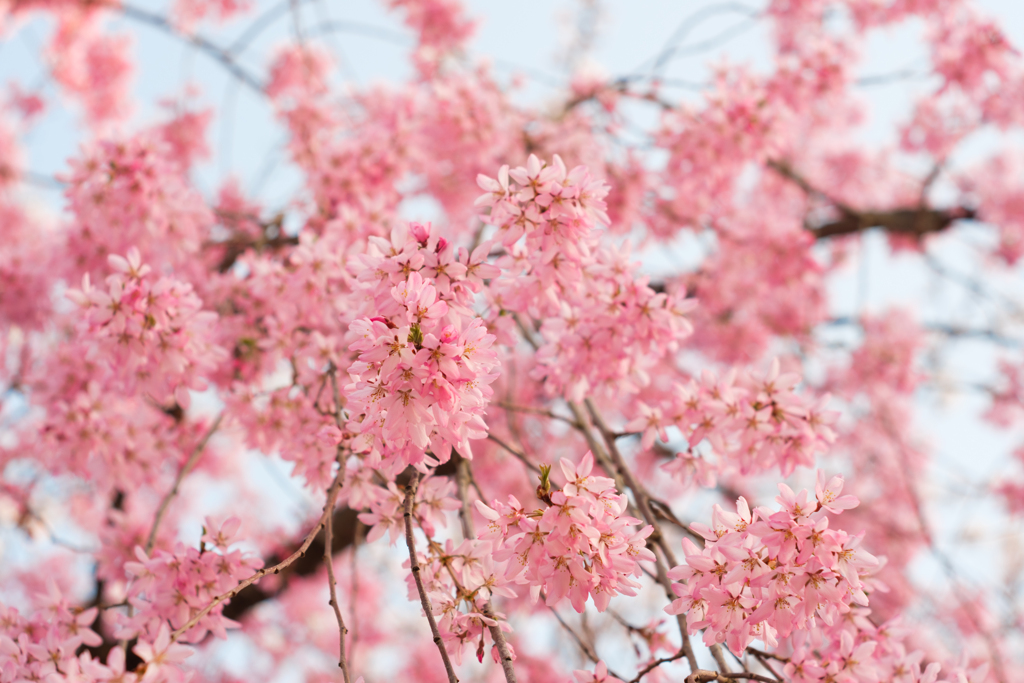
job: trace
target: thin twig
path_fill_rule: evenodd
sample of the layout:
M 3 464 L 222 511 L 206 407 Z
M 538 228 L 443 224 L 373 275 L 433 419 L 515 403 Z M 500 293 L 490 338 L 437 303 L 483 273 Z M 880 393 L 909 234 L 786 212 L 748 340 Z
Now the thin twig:
M 147 24 L 181 40 L 192 44 L 205 54 L 223 66 L 228 72 L 255 92 L 265 94 L 264 85 L 255 77 L 237 63 L 230 52 L 221 47 L 198 35 L 189 35 L 182 33 L 163 16 L 126 4 L 112 4 L 107 6 L 113 11 L 118 11 L 126 17 L 142 23 Z
M 172 500 L 177 494 L 183 480 L 196 465 L 209 439 L 218 428 L 223 418 L 222 412 L 215 420 L 196 446 L 186 462 L 179 471 L 171 490 L 164 496 L 158 508 L 145 545 L 145 551 L 147 555 L 151 552 L 154 546 L 158 530 Z
M 645 667 L 638 672 L 638 674 L 628 683 L 638 683 L 646 675 L 663 664 L 679 660 L 680 659 L 686 657 L 686 651 L 682 650 L 671 656 L 657 659 L 651 662 Z
M 527 406 L 521 406 L 499 401 L 492 404 L 509 411 L 536 414 L 541 415 L 565 422 L 574 427 L 579 427 L 576 421 L 565 416 L 559 415 L 548 409 L 538 408 Z
M 420 574 L 421 570 L 415 548 L 412 520 L 412 511 L 415 494 L 421 476 L 418 472 L 407 486 L 404 507 L 404 513 L 406 533 L 406 541 L 409 553 L 411 569 L 423 609 L 431 630 L 434 642 L 438 649 L 444 664 L 449 683 L 458 683 L 458 679 L 455 673 L 450 659 L 440 635 L 430 602 L 425 590 Z
M 348 633 L 338 602 L 332 554 L 333 518 L 334 499 L 329 497 L 329 506 L 324 509 L 328 512 L 324 526 L 324 560 L 327 570 L 331 605 L 335 614 L 339 630 L 339 666 L 342 670 L 344 683 L 351 683 L 350 671 L 346 656 L 345 637 Z M 345 464 L 343 456 L 343 450 L 339 447 L 338 455 L 339 473 L 338 481 L 342 481 Z M 335 496 L 340 488 L 332 486 Z M 358 597 L 353 593 L 353 601 Z
M 531 470 L 537 473 L 540 473 L 540 468 L 531 462 L 529 460 L 525 455 L 506 443 L 504 441 L 490 433 L 488 433 L 488 439 L 496 443 L 505 450 L 512 454 L 526 465 Z
M 575 641 L 586 656 L 595 664 L 601 661 L 597 654 L 590 645 L 585 642 L 582 638 L 562 617 L 552 605 L 547 606 L 556 619 Z M 608 674 L 613 677 L 623 680 L 623 678 L 610 669 L 608 669 Z M 542 591 L 541 599 L 546 601 L 546 596 Z

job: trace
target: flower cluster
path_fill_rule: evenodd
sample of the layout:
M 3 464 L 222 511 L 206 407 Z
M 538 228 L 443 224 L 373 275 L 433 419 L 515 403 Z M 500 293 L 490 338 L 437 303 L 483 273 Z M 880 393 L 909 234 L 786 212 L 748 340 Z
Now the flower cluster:
M 190 185 L 173 141 L 168 140 L 168 130 L 158 126 L 123 140 L 98 142 L 81 157 L 71 161 L 66 194 L 74 222 L 67 236 L 69 252 L 76 256 L 66 275 L 77 279 L 83 273 L 97 274 L 106 267 L 109 254 L 125 254 L 131 248 L 141 249 L 144 260 L 161 272 L 168 264 L 188 272 L 198 265 L 195 256 L 215 219 L 198 190 Z
M 118 638 L 128 638 L 142 631 L 157 633 L 165 623 L 176 629 L 180 628 L 221 594 L 225 593 L 262 566 L 262 560 L 242 551 L 228 549 L 241 523 L 237 517 L 231 517 L 215 529 L 208 519 L 199 548 L 186 547 L 179 542 L 172 552 L 158 551 L 150 558 L 140 546 L 136 548 L 137 562 L 125 562 L 125 572 L 134 578 L 129 587 L 128 602 L 133 608 L 133 616 L 123 618 L 119 624 Z M 182 640 L 199 643 L 209 631 L 221 638 L 227 637 L 224 629 L 238 625 L 222 616 L 223 602 L 201 619 L 197 624 L 182 635 Z
M 188 389 L 205 389 L 203 374 L 212 370 L 225 355 L 223 350 L 207 341 L 208 330 L 216 319 L 216 314 L 200 310 L 202 305 L 190 284 L 166 277 L 152 283 L 149 266 L 142 263 L 138 249 L 128 250 L 127 258 L 115 255 L 109 257 L 109 264 L 116 272 L 106 278 L 107 291 L 92 287 L 88 273 L 84 276 L 81 290 L 68 290 L 67 296 L 84 309 L 79 333 L 107 341 L 111 365 L 118 368 L 129 385 L 160 400 L 172 394 L 182 408 L 189 406 Z
M 404 532 L 404 495 L 394 483 L 389 482 L 386 489 L 368 482 L 369 470 L 361 467 L 361 471 L 350 472 L 340 497 L 351 506 L 369 508 L 370 512 L 361 513 L 358 519 L 370 528 L 367 537 L 367 542 L 373 542 L 388 532 L 390 542 L 394 543 Z M 418 522 L 428 536 L 433 536 L 437 526 L 443 527 L 447 526 L 445 512 L 461 508 L 461 503 L 453 497 L 454 483 L 444 478 L 427 476 L 420 483 L 415 493 L 414 506 Z
M 512 495 L 506 505 L 496 501 L 489 507 L 477 501 L 477 509 L 489 522 L 488 531 L 479 538 L 495 542 L 494 560 L 507 562 L 506 577 L 518 583 L 529 585 L 535 600 L 543 590 L 548 605 L 554 605 L 567 597 L 577 612 L 583 612 L 588 597 L 592 597 L 599 611 L 603 611 L 616 594 L 635 595 L 640 585 L 629 576 L 641 576 L 640 561 L 654 561 L 654 556 L 644 543 L 653 530 L 651 526 L 635 529 L 641 521 L 624 514 L 628 505 L 627 497 L 616 492 L 612 478 L 590 475 L 595 461 L 589 451 L 577 466 L 563 458 L 560 463 L 567 482 L 560 491 L 551 491 L 546 470 L 538 494 L 548 506 L 528 512 Z
M 371 315 L 356 320 L 349 326 L 353 340 L 349 348 L 359 356 L 348 369 L 352 382 L 344 388 L 350 417 L 348 429 L 365 437 L 371 465 L 402 466 L 423 462 L 429 447 L 434 461 L 448 461 L 452 448 L 471 459 L 470 439 L 482 439 L 487 433 L 482 417 L 497 370 L 497 356 L 490 348 L 495 338 L 467 306 L 481 279 L 494 269 L 481 261 L 485 252 L 475 251 L 472 257 L 431 233 L 429 224 L 395 227 L 389 240 L 370 237 L 371 248 L 363 258 L 358 276 L 371 303 Z
M 497 179 L 480 176 L 477 183 L 488 192 L 477 200 L 478 205 L 490 208 L 487 220 L 498 227 L 502 244 L 512 252 L 498 261 L 505 274 L 492 283 L 489 292 L 499 312 L 512 312 L 538 321 L 539 338 L 535 378 L 544 381 L 546 391 L 579 401 L 588 393 L 599 389 L 611 393 L 634 392 L 649 382 L 648 370 L 664 355 L 677 349 L 679 340 L 693 332 L 683 315 L 693 308 L 693 302 L 677 300 L 674 296 L 651 288 L 647 277 L 637 275 L 638 263 L 631 263 L 629 249 L 614 250 L 598 246 L 592 233 L 597 221 L 608 222 L 603 199 L 608 186 L 592 178 L 587 168 L 580 165 L 569 172 L 556 154 L 551 164 L 543 164 L 532 154 L 524 168 L 501 167 Z
M 640 403 L 640 415 L 626 425 L 627 430 L 642 432 L 642 445 L 649 449 L 656 436 L 667 442 L 667 426 L 674 425 L 680 429 L 692 449 L 706 439 L 725 464 L 735 465 L 743 473 L 758 472 L 777 466 L 786 477 L 798 466 L 813 466 L 814 457 L 836 439 L 829 425 L 838 417 L 837 413 L 822 410 L 823 400 L 814 405 L 793 391 L 800 379 L 796 373 L 781 373 L 776 359 L 766 374 L 760 376 L 749 371 L 739 372 L 734 369 L 718 380 L 711 371 L 702 372 L 700 379 L 679 386 L 662 405 L 653 407 Z M 678 466 L 688 468 L 691 464 L 684 462 Z
M 54 584 L 50 585 L 49 592 L 38 601 L 46 608 L 34 612 L 30 617 L 23 617 L 17 609 L 0 604 L 0 681 L 43 681 L 62 673 L 80 672 L 91 664 L 87 654 L 80 658 L 75 654 L 81 646 L 93 647 L 102 644 L 102 638 L 91 628 L 99 610 L 95 607 L 77 611 Z
M 478 206 L 490 208 L 489 222 L 500 228 L 501 242 L 507 249 L 525 235 L 527 249 L 531 252 L 539 252 L 550 257 L 557 251 L 563 251 L 575 257 L 575 246 L 586 236 L 597 221 L 608 223 L 604 198 L 608 192 L 608 185 L 592 178 L 585 166 L 578 166 L 569 171 L 560 157 L 554 154 L 551 164 L 543 164 L 536 156 L 531 154 L 525 167 L 510 168 L 506 165 L 500 168 L 497 179 L 482 175 L 478 176 L 478 185 L 487 193 L 475 200 Z
M 831 625 L 851 611 L 851 603 L 867 606 L 865 578 L 880 565 L 877 559 L 858 547 L 862 538 L 829 528 L 829 513 L 838 514 L 859 504 L 855 496 L 840 496 L 844 480 L 838 476 L 826 481 L 820 471 L 815 499 L 806 489 L 797 494 L 784 484 L 780 484 L 779 511 L 759 507 L 752 512 L 741 496 L 734 514 L 715 506 L 711 528 L 697 523 L 692 527 L 706 539 L 703 549 L 684 539 L 685 563 L 668 572 L 678 597 L 667 609 L 672 614 L 686 613 L 691 633 L 704 628 L 704 642 L 709 645 L 724 642 L 738 655 L 756 638 L 773 647 L 798 630 L 807 630 L 820 622 Z

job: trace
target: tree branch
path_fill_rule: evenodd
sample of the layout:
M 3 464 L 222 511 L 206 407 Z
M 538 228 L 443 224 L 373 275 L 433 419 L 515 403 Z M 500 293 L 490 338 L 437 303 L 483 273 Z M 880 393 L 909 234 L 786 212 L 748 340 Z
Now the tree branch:
M 899 208 L 883 211 L 857 210 L 815 187 L 785 161 L 768 160 L 766 165 L 784 178 L 794 183 L 807 194 L 823 198 L 837 208 L 841 215 L 837 220 L 808 229 L 818 239 L 854 234 L 876 227 L 889 233 L 922 239 L 925 235 L 944 231 L 956 220 L 976 218 L 976 210 L 966 207 L 957 207 L 950 209 L 931 209 L 924 205 L 911 208 Z

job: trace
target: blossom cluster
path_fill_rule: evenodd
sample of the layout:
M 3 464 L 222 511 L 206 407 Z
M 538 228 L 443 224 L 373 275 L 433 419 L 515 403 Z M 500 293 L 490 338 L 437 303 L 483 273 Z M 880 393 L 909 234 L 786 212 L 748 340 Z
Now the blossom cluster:
M 755 638 L 773 647 L 799 629 L 805 631 L 821 622 L 831 626 L 851 610 L 851 603 L 867 606 L 866 579 L 879 565 L 878 559 L 858 547 L 862 538 L 829 527 L 828 513 L 838 514 L 859 504 L 855 497 L 841 495 L 843 480 L 838 476 L 826 481 L 820 472 L 814 498 L 806 489 L 797 494 L 784 484 L 780 484 L 779 511 L 761 507 L 751 511 L 744 497 L 738 500 L 736 513 L 727 512 L 715 505 L 711 528 L 696 523 L 691 527 L 706 539 L 702 550 L 688 539 L 684 540 L 685 563 L 668 572 L 678 597 L 667 609 L 671 614 L 687 613 L 690 633 L 703 629 L 705 644 L 725 642 L 734 653 L 741 654 Z
M 79 333 L 105 341 L 112 365 L 119 368 L 126 382 L 160 401 L 171 394 L 183 409 L 189 406 L 188 389 L 205 389 L 204 373 L 211 371 L 224 356 L 223 350 L 207 341 L 207 330 L 217 318 L 214 313 L 201 310 L 202 304 L 190 284 L 166 276 L 152 282 L 150 267 L 142 263 L 139 250 L 131 248 L 126 257 L 111 255 L 107 261 L 116 272 L 106 278 L 107 291 L 92 287 L 88 273 L 84 275 L 81 290 L 68 290 L 67 296 L 84 310 Z
M 546 390 L 578 401 L 589 392 L 600 389 L 611 393 L 634 392 L 651 381 L 648 372 L 658 358 L 678 348 L 678 342 L 693 331 L 684 316 L 695 304 L 653 289 L 645 275 L 640 277 L 627 249 L 615 250 L 597 245 L 593 231 L 598 221 L 608 223 L 604 198 L 608 186 L 592 178 L 587 167 L 578 166 L 569 171 L 558 155 L 547 165 L 531 154 L 525 167 L 500 169 L 497 179 L 480 175 L 477 183 L 488 193 L 477 199 L 477 204 L 490 210 L 486 220 L 499 228 L 498 237 L 509 253 L 497 262 L 504 274 L 492 283 L 489 291 L 498 313 L 511 312 L 537 322 L 538 348 L 534 378 L 544 381 Z
M 348 369 L 352 382 L 345 387 L 350 430 L 365 437 L 370 465 L 403 466 L 423 462 L 429 447 L 434 461 L 447 462 L 453 447 L 466 458 L 472 458 L 470 439 L 482 439 L 487 433 L 482 417 L 491 390 L 489 386 L 497 375 L 497 356 L 490 348 L 495 338 L 469 307 L 473 293 L 493 268 L 481 260 L 487 251 L 456 252 L 452 244 L 431 233 L 429 225 L 414 224 L 410 227 L 397 226 L 388 240 L 372 237 L 357 276 L 365 288 L 371 314 L 353 321 L 349 330 L 354 339 L 349 348 L 359 356 Z
M 392 544 L 404 534 L 404 495 L 392 481 L 384 489 L 370 482 L 370 470 L 366 468 L 356 468 L 347 472 L 345 485 L 342 489 L 340 497 L 348 502 L 350 506 L 370 510 L 359 515 L 359 519 L 370 528 L 366 538 L 368 542 L 373 542 L 387 533 Z M 442 477 L 426 476 L 419 484 L 415 492 L 414 506 L 418 523 L 429 537 L 433 536 L 438 526 L 444 528 L 447 524 L 445 512 L 461 508 L 461 503 L 453 497 L 454 483 Z
M 531 252 L 539 252 L 548 258 L 539 259 L 545 261 L 554 256 L 555 251 L 564 251 L 571 260 L 576 255 L 575 247 L 597 222 L 609 223 L 604 200 L 609 188 L 606 184 L 591 177 L 586 167 L 578 166 L 569 171 L 559 155 L 554 155 L 551 164 L 543 164 L 536 155 L 531 154 L 525 167 L 510 168 L 506 165 L 501 167 L 496 179 L 482 175 L 478 177 L 478 184 L 486 193 L 476 200 L 477 206 L 489 208 L 488 222 L 500 228 L 501 242 L 507 249 L 524 236 L 527 249 Z
M 685 458 L 668 465 L 669 469 L 691 467 L 686 458 L 693 457 L 693 449 L 706 439 L 714 451 L 726 464 L 735 466 L 743 473 L 757 472 L 778 467 L 786 477 L 798 466 L 812 466 L 816 454 L 823 452 L 836 438 L 830 425 L 838 418 L 837 412 L 823 410 L 824 398 L 814 404 L 793 390 L 801 378 L 795 373 L 781 373 L 777 358 L 763 375 L 748 371 L 730 370 L 720 379 L 707 369 L 686 385 L 677 385 L 674 392 L 658 407 L 638 402 L 640 414 L 625 426 L 627 430 L 642 432 L 641 444 L 648 449 L 657 437 L 668 441 L 667 426 L 677 426 L 691 447 Z
M 77 611 L 55 585 L 51 584 L 49 592 L 39 600 L 47 608 L 38 610 L 28 617 L 22 616 L 17 609 L 0 604 L 0 681 L 44 680 L 58 672 L 79 672 L 90 663 L 88 655 L 78 658 L 75 653 L 81 646 L 92 647 L 102 644 L 102 638 L 91 628 L 98 612 L 96 606 Z
M 644 543 L 653 530 L 650 525 L 637 529 L 641 521 L 626 514 L 629 499 L 615 491 L 613 479 L 591 475 L 594 463 L 593 456 L 589 451 L 577 466 L 563 458 L 560 465 L 567 482 L 559 491 L 551 491 L 546 472 L 537 493 L 547 505 L 528 512 L 514 496 L 509 496 L 508 503 L 492 502 L 491 507 L 477 501 L 477 510 L 489 521 L 488 530 L 479 537 L 494 542 L 493 558 L 497 561 L 507 561 L 506 577 L 520 584 L 528 585 L 535 600 L 543 591 L 547 605 L 555 605 L 566 597 L 578 612 L 583 612 L 587 599 L 592 598 L 599 611 L 604 611 L 612 597 L 619 594 L 635 595 L 640 585 L 629 577 L 641 575 L 640 561 L 654 561 L 654 556 Z
M 185 128 L 180 116 L 172 125 L 156 127 L 123 140 L 100 140 L 80 157 L 71 161 L 67 181 L 66 195 L 74 220 L 67 236 L 69 251 L 76 255 L 67 276 L 76 279 L 83 273 L 97 274 L 106 267 L 108 255 L 125 253 L 132 248 L 141 250 L 143 259 L 161 272 L 167 264 L 188 271 L 197 265 L 195 256 L 215 218 L 198 191 L 187 182 L 185 165 L 196 152 L 175 137 Z M 192 145 L 203 143 L 202 135 L 192 137 Z

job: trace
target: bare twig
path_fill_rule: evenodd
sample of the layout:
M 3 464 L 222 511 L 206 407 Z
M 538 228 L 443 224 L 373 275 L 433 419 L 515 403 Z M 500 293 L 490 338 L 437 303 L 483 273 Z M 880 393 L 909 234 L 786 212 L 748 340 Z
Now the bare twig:
M 549 610 L 567 633 L 572 637 L 585 655 L 589 659 L 595 664 L 601 661 L 594 649 L 569 625 L 553 606 L 548 605 Z M 609 668 L 608 672 L 610 676 L 624 680 Z M 546 601 L 546 595 L 541 591 L 541 599 Z
M 565 416 L 559 415 L 548 409 L 516 405 L 496 400 L 493 404 L 508 411 L 535 414 L 544 416 L 565 422 L 574 427 L 579 427 L 576 421 Z
M 158 508 L 145 545 L 145 551 L 147 555 L 151 552 L 154 546 L 158 530 L 172 500 L 178 493 L 181 483 L 196 465 L 209 439 L 218 428 L 223 418 L 222 412 L 215 420 L 196 446 L 186 462 L 179 471 L 171 489 L 162 499 Z
M 126 17 L 139 22 L 147 24 L 181 40 L 194 45 L 202 52 L 220 64 L 234 77 L 254 91 L 261 94 L 265 94 L 264 85 L 254 76 L 237 63 L 230 52 L 213 43 L 199 35 L 189 35 L 182 33 L 166 18 L 157 14 L 129 5 L 121 3 L 107 5 L 113 11 L 118 11 Z
M 433 640 L 439 651 L 445 667 L 449 683 L 458 683 L 458 679 L 455 673 L 450 659 L 440 635 L 430 602 L 425 590 L 420 574 L 421 570 L 415 548 L 412 519 L 412 511 L 415 494 L 421 476 L 417 473 L 407 486 L 404 507 L 404 514 L 406 533 L 406 541 L 410 558 L 411 569 L 423 609 L 431 630 Z
M 682 648 L 679 652 L 669 657 L 660 658 L 653 661 L 643 668 L 638 673 L 629 683 L 638 683 L 647 674 L 664 664 L 676 661 L 686 656 L 686 652 Z
M 494 442 L 524 463 L 525 466 L 536 473 L 540 473 L 540 468 L 536 465 L 529 461 L 525 454 L 522 453 L 506 443 L 499 438 L 489 433 L 487 438 Z

